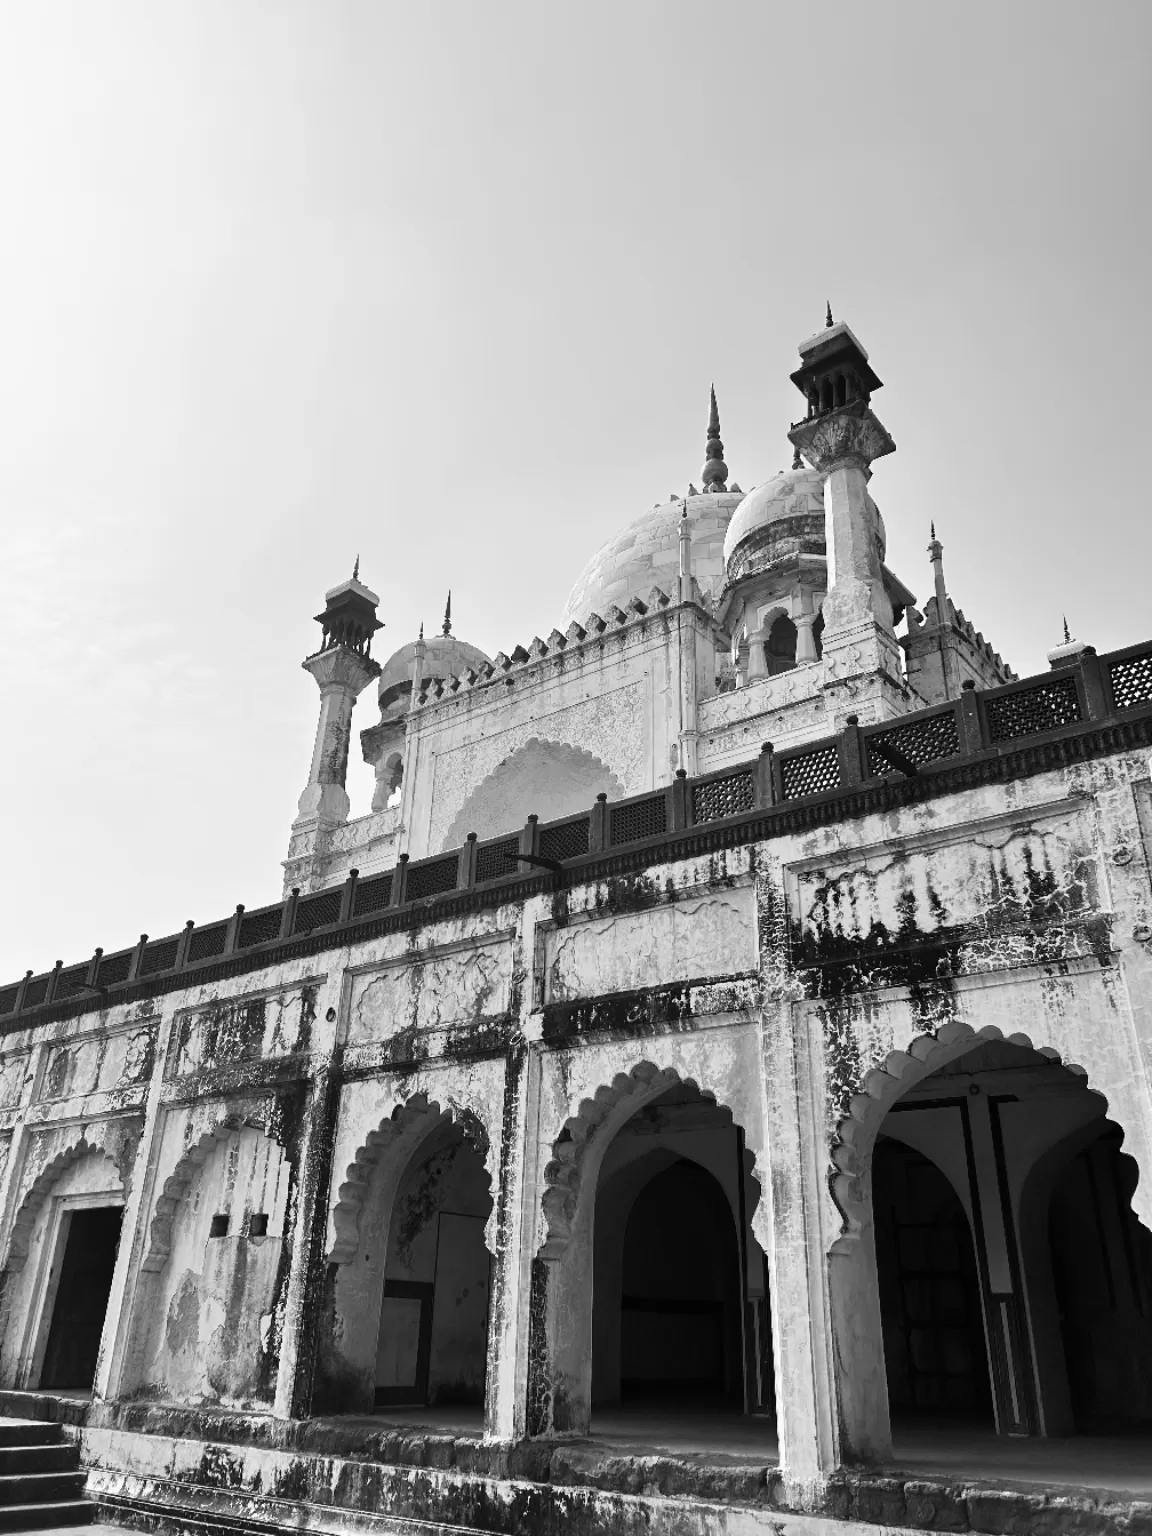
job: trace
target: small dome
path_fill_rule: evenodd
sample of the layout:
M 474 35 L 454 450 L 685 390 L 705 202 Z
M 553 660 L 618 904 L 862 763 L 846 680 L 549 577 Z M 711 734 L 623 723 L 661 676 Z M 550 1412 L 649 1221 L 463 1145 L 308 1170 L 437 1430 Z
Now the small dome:
M 780 472 L 745 495 L 729 522 L 723 545 L 725 569 L 730 572 L 733 558 L 744 545 L 770 526 L 797 517 L 824 517 L 824 476 L 808 466 Z M 883 557 L 886 540 L 883 522 L 878 507 L 869 495 L 867 505 L 875 518 Z
M 477 670 L 491 661 L 483 652 L 453 635 L 435 635 L 425 640 L 425 656 L 422 676 L 425 682 L 461 675 L 468 667 Z M 418 641 L 411 641 L 399 648 L 384 664 L 378 686 L 380 710 L 385 711 L 410 694 Z
M 612 606 L 624 609 L 631 597 L 645 598 L 655 585 L 675 599 L 679 565 L 680 522 L 686 507 L 692 532 L 692 570 L 703 593 L 714 596 L 724 584 L 724 536 L 730 517 L 740 501 L 740 491 L 690 496 L 654 507 L 609 539 L 589 561 L 568 596 L 562 623 L 581 622 L 593 611 L 604 617 Z

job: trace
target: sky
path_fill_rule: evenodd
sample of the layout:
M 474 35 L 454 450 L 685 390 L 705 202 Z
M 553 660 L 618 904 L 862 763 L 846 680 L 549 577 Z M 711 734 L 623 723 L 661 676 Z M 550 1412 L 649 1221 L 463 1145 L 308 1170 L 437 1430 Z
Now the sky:
M 862 340 L 885 387 L 873 405 L 899 446 L 870 484 L 888 527 L 888 563 L 923 601 L 932 590 L 925 546 L 934 519 L 952 597 L 1022 676 L 1043 669 L 1063 624 L 1101 651 L 1146 639 L 1150 556 L 1152 11 L 1145 1 L 712 1 L 365 0 L 0 0 L 0 793 L 5 821 L 0 981 L 278 898 L 290 824 L 308 771 L 319 694 L 298 663 L 316 646 L 323 593 L 353 568 L 381 595 L 380 657 L 439 621 L 451 586 L 456 632 L 491 655 L 550 632 L 585 561 L 619 527 L 700 477 L 710 383 L 715 381 L 731 478 L 747 489 L 789 463 L 797 343 L 821 326 L 826 299 Z M 348 775 L 354 815 L 368 811 L 373 771 L 357 760 Z M 371 691 L 356 706 L 354 729 L 373 723 Z

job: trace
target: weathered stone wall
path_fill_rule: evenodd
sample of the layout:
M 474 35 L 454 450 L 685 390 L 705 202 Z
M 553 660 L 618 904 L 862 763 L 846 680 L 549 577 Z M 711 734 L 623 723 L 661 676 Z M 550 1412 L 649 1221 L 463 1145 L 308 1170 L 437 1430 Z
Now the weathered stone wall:
M 478 1221 L 490 1262 L 486 1423 L 490 1441 L 509 1445 L 583 1430 L 590 1401 L 595 1208 L 601 1172 L 621 1165 L 620 1127 L 677 1086 L 724 1111 L 743 1139 L 755 1275 L 769 1269 L 782 1462 L 789 1487 L 815 1486 L 846 1459 L 884 1456 L 888 1432 L 870 1209 L 870 1152 L 885 1112 L 911 1085 L 982 1040 L 1013 1039 L 1076 1069 L 1121 1130 L 1140 1174 L 1133 1207 L 1152 1227 L 1152 911 L 1148 764 L 1142 753 L 1112 756 L 794 825 L 776 836 L 607 855 L 595 877 L 536 882 L 517 900 L 459 903 L 446 918 L 434 906 L 284 962 L 9 1034 L 0 1063 L 4 1309 L 0 1387 L 31 1387 L 44 1298 L 41 1254 L 55 1201 L 95 1170 L 127 1211 L 96 1386 L 102 1400 L 290 1419 L 370 1409 L 379 1367 L 384 1278 L 427 1279 L 419 1252 L 398 1255 L 398 1212 L 438 1147 L 466 1147 L 481 1179 L 457 1214 Z M 147 1438 L 121 1425 L 92 1439 L 106 1485 L 138 1490 L 149 1477 Z M 211 1236 L 212 1218 L 228 1215 L 228 1235 Z M 700 1141 L 700 1166 L 719 1157 Z

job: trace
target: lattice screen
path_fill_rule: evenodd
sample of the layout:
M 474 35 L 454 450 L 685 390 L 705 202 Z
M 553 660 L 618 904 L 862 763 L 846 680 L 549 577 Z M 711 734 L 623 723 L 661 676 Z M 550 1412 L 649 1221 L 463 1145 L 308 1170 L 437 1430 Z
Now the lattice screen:
M 824 792 L 839 787 L 840 781 L 839 763 L 837 746 L 833 744 L 810 752 L 780 759 L 783 798 L 787 800 Z
M 171 969 L 175 965 L 178 951 L 179 936 L 172 936 L 168 938 L 156 941 L 146 946 L 142 959 L 140 970 L 140 976 L 153 974 Z
M 1152 652 L 1117 662 L 1111 666 L 1110 675 L 1113 697 L 1117 708 L 1124 709 L 1140 704 L 1152 702 Z
M 660 834 L 666 830 L 666 797 L 662 794 L 638 802 L 610 808 L 610 844 L 614 846 Z
M 1082 718 L 1074 676 L 1053 676 L 1036 686 L 988 699 L 985 705 L 991 743 L 998 743 L 1049 730 L 1078 721 Z
M 272 908 L 245 914 L 241 921 L 237 942 L 237 948 L 244 948 L 271 941 L 279 937 L 283 911 L 280 905 Z
M 224 951 L 227 935 L 227 922 L 193 931 L 189 948 L 188 959 L 192 962 L 220 955 Z
M 539 835 L 539 852 L 541 856 L 559 861 L 584 855 L 589 851 L 590 817 L 584 817 L 579 819 L 541 828 Z
M 477 883 L 506 877 L 517 873 L 520 869 L 514 858 L 505 857 L 506 854 L 516 855 L 519 850 L 519 836 L 479 846 L 477 850 L 475 879 Z
M 301 899 L 297 904 L 293 928 L 293 934 L 308 933 L 319 927 L 335 923 L 339 920 L 342 897 L 342 890 L 338 888 Z
M 693 786 L 693 818 L 695 823 L 699 824 L 745 812 L 753 808 L 755 793 L 754 774 L 748 770 Z
M 408 900 L 417 900 L 456 889 L 458 874 L 458 856 L 454 854 L 450 858 L 442 859 L 431 863 L 409 866 L 405 893 Z
M 962 751 L 955 713 L 950 711 L 915 721 L 867 736 L 868 770 L 869 775 L 883 775 L 899 771 L 881 754 L 883 745 L 891 745 L 905 758 L 916 765 L 957 755 Z
M 358 882 L 354 898 L 353 915 L 358 918 L 379 911 L 387 907 L 391 899 L 393 879 L 392 871 Z

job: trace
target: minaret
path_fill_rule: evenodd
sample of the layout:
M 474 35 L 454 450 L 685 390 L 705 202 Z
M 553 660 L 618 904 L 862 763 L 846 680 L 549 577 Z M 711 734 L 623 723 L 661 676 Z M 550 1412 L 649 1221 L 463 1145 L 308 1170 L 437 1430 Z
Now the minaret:
M 723 459 L 724 448 L 720 436 L 720 427 L 716 394 L 713 384 L 710 394 L 710 412 L 707 432 L 706 459 L 701 471 L 703 494 L 718 494 L 727 490 L 728 467 Z
M 322 628 L 322 647 L 301 664 L 319 684 L 321 699 L 319 719 L 308 782 L 299 800 L 298 815 L 293 827 L 293 856 L 310 850 L 295 845 L 308 833 L 321 834 L 347 821 L 350 805 L 345 787 L 352 711 L 357 697 L 380 672 L 380 665 L 370 657 L 371 636 L 384 625 L 375 617 L 379 598 L 358 580 L 359 559 L 353 577 L 327 592 L 325 610 L 315 618 Z
M 864 723 L 902 709 L 900 652 L 893 632 L 893 610 L 884 585 L 878 530 L 866 496 L 872 461 L 894 451 L 896 444 L 870 408 L 871 393 L 882 386 L 862 345 L 844 322 L 833 322 L 829 305 L 824 328 L 800 344 L 801 367 L 790 376 L 807 401 L 807 414 L 788 434 L 795 448 L 823 476 L 829 589 L 822 611 L 825 625 L 822 642 L 826 681 L 838 697 L 828 699 L 829 705 L 839 709 L 841 687 L 851 676 L 859 679 L 850 690 L 852 707 Z
M 935 612 L 935 622 L 940 625 L 948 623 L 948 602 L 942 562 L 943 546 L 937 538 L 934 521 L 930 525 L 930 542 L 927 548 L 933 569 L 934 578 Z

